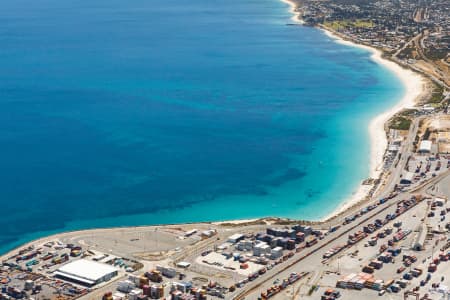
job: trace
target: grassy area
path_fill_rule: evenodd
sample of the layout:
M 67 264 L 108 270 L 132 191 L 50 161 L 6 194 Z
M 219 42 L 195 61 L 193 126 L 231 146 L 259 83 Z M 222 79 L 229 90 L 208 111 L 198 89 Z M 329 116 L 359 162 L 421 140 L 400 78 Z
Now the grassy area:
M 444 90 L 442 86 L 439 86 L 435 84 L 433 90 L 432 94 L 428 102 L 429 103 L 439 103 L 444 99 L 444 95 L 443 94 Z
M 389 122 L 389 127 L 390 129 L 403 130 L 409 130 L 410 127 L 412 122 L 412 118 L 418 111 L 415 109 L 405 109 L 395 115 Z
M 415 59 L 417 55 L 416 49 L 415 48 L 410 46 L 411 47 L 407 47 L 400 52 L 397 57 L 401 59 Z
M 426 57 L 433 60 L 437 60 L 446 58 L 448 51 L 444 49 L 428 49 L 425 53 Z
M 399 130 L 409 130 L 410 127 L 412 122 L 411 119 L 408 118 L 399 114 L 401 115 L 397 115 L 392 118 L 389 124 L 389 128 Z
M 316 285 L 312 285 L 308 292 L 308 296 L 311 296 L 313 292 L 317 289 L 317 286 Z
M 352 27 L 361 28 L 371 28 L 375 26 L 371 20 L 357 19 L 355 20 L 339 20 L 328 22 L 324 22 L 324 25 L 335 30 L 339 30 L 339 29 Z

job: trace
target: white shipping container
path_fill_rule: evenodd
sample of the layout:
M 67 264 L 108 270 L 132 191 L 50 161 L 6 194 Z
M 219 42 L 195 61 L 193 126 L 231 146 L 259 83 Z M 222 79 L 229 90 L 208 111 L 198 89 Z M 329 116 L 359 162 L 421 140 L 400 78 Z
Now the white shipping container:
M 130 300 L 137 300 L 138 296 L 142 294 L 142 290 L 138 289 L 134 289 L 129 293 L 128 298 Z
M 132 274 L 129 274 L 128 279 L 128 280 L 132 282 L 136 285 L 139 285 L 140 281 L 140 277 L 136 275 Z
M 175 269 L 167 267 L 157 266 L 157 270 L 161 272 L 162 274 L 163 275 L 167 277 L 172 278 L 176 276 L 177 272 Z
M 125 294 L 118 292 L 117 292 L 113 294 L 113 300 L 121 300 L 125 299 Z
M 117 290 L 121 292 L 128 293 L 135 287 L 134 283 L 128 280 L 124 280 L 126 281 L 120 281 L 118 284 Z

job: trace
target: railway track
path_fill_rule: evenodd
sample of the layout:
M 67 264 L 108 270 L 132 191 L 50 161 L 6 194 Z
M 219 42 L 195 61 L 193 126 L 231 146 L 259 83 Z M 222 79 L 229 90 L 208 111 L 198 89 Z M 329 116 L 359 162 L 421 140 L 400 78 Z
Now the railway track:
M 283 265 L 281 269 L 272 269 L 270 276 L 264 278 L 264 280 L 257 283 L 251 286 L 247 289 L 240 291 L 241 292 L 231 299 L 237 300 L 241 300 L 245 299 L 245 297 L 254 292 L 263 285 L 268 282 L 274 279 L 278 274 L 287 270 L 305 259 L 314 253 L 328 246 L 343 236 L 354 230 L 358 227 L 367 222 L 371 219 L 385 212 L 386 209 L 391 207 L 403 200 L 403 197 L 396 196 L 400 198 L 399 199 L 377 209 L 371 214 L 367 214 L 364 218 L 360 220 L 352 226 L 346 229 L 341 233 L 325 243 L 311 250 L 304 255 L 297 258 L 293 261 L 285 265 Z M 450 170 L 448 170 L 436 177 L 431 179 L 416 187 L 410 191 L 406 192 L 408 194 L 412 194 L 420 192 L 426 189 L 430 186 L 435 184 L 450 174 Z

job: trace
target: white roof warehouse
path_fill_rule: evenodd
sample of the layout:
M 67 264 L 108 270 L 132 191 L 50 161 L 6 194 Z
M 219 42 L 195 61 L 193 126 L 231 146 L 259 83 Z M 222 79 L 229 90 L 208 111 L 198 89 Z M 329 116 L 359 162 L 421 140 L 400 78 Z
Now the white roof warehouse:
M 432 141 L 426 140 L 422 140 L 419 146 L 419 152 L 422 153 L 430 153 L 432 149 Z
M 109 280 L 118 274 L 117 268 L 106 264 L 93 261 L 85 259 L 81 259 L 76 261 L 69 263 L 61 267 L 54 273 L 56 277 L 86 286 L 92 286 Z

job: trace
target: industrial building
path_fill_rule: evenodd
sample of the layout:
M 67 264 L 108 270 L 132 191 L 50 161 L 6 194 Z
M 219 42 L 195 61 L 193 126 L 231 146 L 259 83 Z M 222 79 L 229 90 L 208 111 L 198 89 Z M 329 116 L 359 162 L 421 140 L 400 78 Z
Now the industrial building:
M 400 179 L 400 184 L 411 184 L 413 180 L 414 176 L 414 173 L 410 172 L 405 172 L 402 176 L 401 181 Z
M 90 287 L 109 280 L 114 277 L 118 275 L 118 270 L 113 266 L 85 259 L 82 259 L 69 263 L 61 267 L 54 273 L 56 277 L 72 282 L 82 285 Z
M 181 261 L 183 262 L 179 262 L 175 265 L 177 265 L 177 267 L 187 269 L 191 264 L 189 262 Z
M 227 242 L 228 242 L 233 244 L 238 242 L 244 239 L 246 237 L 242 234 L 241 234 L 238 233 L 234 234 L 228 238 Z
M 428 140 L 424 140 L 420 143 L 418 152 L 421 153 L 431 153 L 432 147 L 432 142 Z

